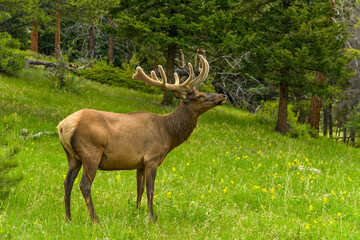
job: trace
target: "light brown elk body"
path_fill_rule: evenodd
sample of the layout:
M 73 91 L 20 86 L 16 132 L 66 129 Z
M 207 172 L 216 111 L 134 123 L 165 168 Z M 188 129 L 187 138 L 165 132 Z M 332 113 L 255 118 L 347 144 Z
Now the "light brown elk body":
M 150 219 L 154 221 L 153 209 L 154 183 L 158 166 L 162 163 L 169 152 L 188 138 L 196 126 L 198 118 L 201 114 L 210 109 L 225 102 L 226 98 L 222 94 L 208 93 L 200 93 L 194 89 L 207 77 L 209 69 L 207 61 L 202 57 L 202 69 L 198 77 L 193 80 L 193 71 L 190 63 L 190 76 L 184 83 L 179 84 L 177 75 L 175 75 L 176 84 L 167 84 L 164 70 L 159 66 L 163 81 L 159 81 L 153 71 L 152 78 L 147 77 L 139 66 L 133 78 L 154 86 L 171 90 L 183 100 L 175 111 L 167 115 L 159 115 L 148 112 L 137 112 L 122 114 L 86 109 L 76 112 L 64 119 L 58 126 L 59 137 L 66 153 L 69 169 L 64 182 L 65 192 L 65 206 L 67 219 L 71 220 L 70 207 L 70 196 L 74 181 L 83 164 L 83 174 L 80 187 L 93 222 L 98 222 L 91 196 L 91 187 L 98 169 L 103 170 L 137 170 L 137 205 L 140 204 L 145 184 L 147 192 L 148 207 L 150 214 Z

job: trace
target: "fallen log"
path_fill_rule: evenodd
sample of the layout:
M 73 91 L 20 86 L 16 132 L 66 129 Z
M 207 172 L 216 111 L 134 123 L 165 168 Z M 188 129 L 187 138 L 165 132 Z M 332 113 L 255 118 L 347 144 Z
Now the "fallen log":
M 54 68 L 58 66 L 58 64 L 56 63 L 49 62 L 37 60 L 30 59 L 26 58 L 25 60 L 27 68 L 33 65 L 42 65 L 46 67 L 50 67 Z M 80 67 L 75 66 L 77 65 L 69 64 L 70 65 L 66 67 L 67 70 L 72 71 L 76 71 L 88 68 L 84 66 Z
M 26 59 L 26 66 L 35 65 L 43 65 L 47 67 L 55 67 L 58 65 L 55 63 L 47 62 L 38 60 Z

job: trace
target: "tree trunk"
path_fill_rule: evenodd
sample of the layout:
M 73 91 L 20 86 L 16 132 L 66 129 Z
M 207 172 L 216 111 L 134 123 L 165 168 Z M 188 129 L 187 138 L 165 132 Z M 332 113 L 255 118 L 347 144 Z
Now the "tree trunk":
M 315 95 L 316 96 L 313 96 L 311 100 L 310 111 L 309 122 L 312 127 L 313 128 L 317 131 L 317 135 L 319 134 L 319 130 L 320 114 L 321 111 L 322 99 Z M 325 73 L 320 71 L 318 71 L 315 76 L 315 80 L 317 84 L 322 85 L 325 83 Z
M 327 136 L 328 132 L 328 106 L 325 106 L 323 109 L 323 135 L 326 136 Z
M 333 126 L 332 111 L 332 104 L 329 104 L 328 107 L 328 121 L 329 133 L 329 137 L 332 138 L 333 134 Z
M 166 74 L 167 79 L 168 83 L 173 83 L 175 82 L 174 77 L 174 69 L 175 61 L 177 46 L 172 44 L 170 45 L 168 45 L 167 57 Z M 162 104 L 165 105 L 171 105 L 172 103 L 170 99 L 167 91 L 165 89 Z
M 347 137 L 347 131 L 346 127 L 344 127 L 343 132 L 343 142 L 346 143 Z
M 60 33 L 61 27 L 60 20 L 61 12 L 59 8 L 57 11 L 57 13 L 55 25 L 55 30 L 56 28 L 55 35 L 55 57 L 57 58 L 61 55 L 60 42 Z
M 108 44 L 109 50 L 109 64 L 112 64 L 114 60 L 114 36 L 113 38 L 112 34 L 109 34 L 108 38 L 109 46 Z M 111 17 L 110 18 L 110 14 L 108 20 L 108 25 L 111 26 L 113 25 L 113 21 Z
M 354 147 L 355 143 L 356 132 L 354 128 L 351 128 L 350 131 L 350 136 L 349 136 L 352 147 L 353 145 Z
M 180 68 L 185 68 L 185 62 L 184 55 L 181 49 L 180 51 L 179 56 L 179 60 L 178 58 Z
M 94 26 L 90 26 L 88 31 L 89 33 L 89 59 L 92 60 L 95 56 L 95 30 Z
M 278 115 L 277 124 L 275 130 L 276 131 L 282 134 L 286 134 L 287 128 L 287 112 L 288 94 L 289 88 L 287 84 L 285 83 L 280 83 L 280 97 L 279 102 Z
M 31 37 L 31 43 L 30 50 L 36 53 L 38 53 L 38 24 L 37 22 L 33 22 L 32 24 Z

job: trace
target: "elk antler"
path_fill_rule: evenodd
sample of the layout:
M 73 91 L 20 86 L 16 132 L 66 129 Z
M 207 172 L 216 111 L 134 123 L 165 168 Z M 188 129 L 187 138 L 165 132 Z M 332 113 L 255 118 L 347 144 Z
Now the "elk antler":
M 207 77 L 209 72 L 209 64 L 203 56 L 200 56 L 201 65 L 202 67 L 199 75 L 193 80 L 194 72 L 191 63 L 188 63 L 189 69 L 189 77 L 183 83 L 179 84 L 179 78 L 176 72 L 174 75 L 175 84 L 168 84 L 164 69 L 161 65 L 158 66 L 162 81 L 159 80 L 154 71 L 151 71 L 151 78 L 146 75 L 140 66 L 136 68 L 136 73 L 131 77 L 135 80 L 139 80 L 144 82 L 149 85 L 164 89 L 186 93 L 191 92 L 195 88 L 201 84 Z

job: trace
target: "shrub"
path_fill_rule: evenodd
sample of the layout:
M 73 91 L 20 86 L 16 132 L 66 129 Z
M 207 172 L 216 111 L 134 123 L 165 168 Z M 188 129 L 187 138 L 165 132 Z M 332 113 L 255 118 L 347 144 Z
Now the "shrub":
M 67 60 L 61 56 L 56 60 L 56 67 L 50 70 L 46 77 L 51 80 L 52 84 L 52 87 L 58 90 L 62 90 L 75 93 L 79 93 L 82 87 L 81 82 L 81 80 L 77 79 L 79 78 L 70 73 L 67 68 L 68 64 Z
M 9 74 L 15 74 L 21 71 L 22 69 L 25 65 L 24 56 L 18 49 L 20 47 L 20 43 L 18 40 L 14 39 L 8 33 L 2 32 L 4 33 L 0 33 L 0 72 L 6 73 Z
M 0 118 L 0 153 L 0 210 L 2 210 L 4 201 L 8 196 L 10 189 L 17 183 L 21 180 L 21 176 L 18 175 L 12 171 L 17 165 L 17 155 L 20 150 L 20 146 L 15 143 L 13 137 L 10 136 L 15 134 L 13 128 L 15 124 L 18 120 L 17 114 L 15 113 L 11 115 L 6 115 Z
M 293 110 L 293 106 L 292 104 L 288 104 L 287 108 L 288 114 L 287 119 L 288 131 L 288 135 L 294 138 L 297 138 L 301 136 L 309 137 L 312 136 L 316 136 L 316 135 L 313 129 L 307 124 L 299 124 L 297 120 L 298 120 L 298 116 Z M 260 118 L 261 119 L 270 124 L 275 125 L 277 120 L 279 102 L 277 101 L 265 101 L 267 102 L 262 102 L 262 107 L 258 109 L 256 113 Z
M 78 73 L 88 79 L 102 83 L 117 86 L 125 87 L 131 89 L 137 90 L 150 93 L 161 93 L 162 91 L 156 87 L 146 86 L 143 82 L 134 80 L 133 81 L 132 76 L 135 72 L 135 68 L 139 62 L 136 60 L 136 56 L 133 56 L 129 63 L 123 64 L 122 69 L 108 65 L 106 62 L 96 61 L 92 68 L 82 70 Z
M 262 103 L 262 107 L 259 108 L 256 113 L 261 119 L 263 119 L 267 122 L 272 123 L 276 123 L 277 120 L 279 103 L 278 101 L 263 101 Z M 293 107 L 292 104 L 288 104 L 287 109 L 288 113 L 287 120 L 288 124 L 295 126 L 297 123 L 297 115 L 292 111 Z

